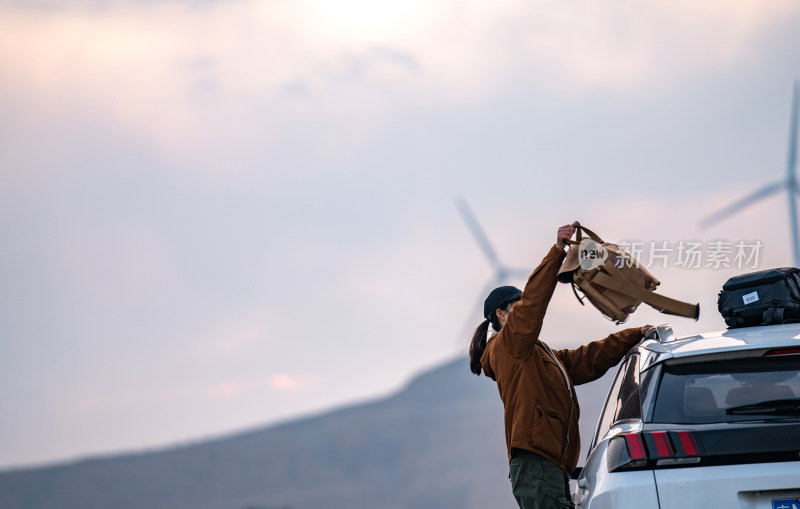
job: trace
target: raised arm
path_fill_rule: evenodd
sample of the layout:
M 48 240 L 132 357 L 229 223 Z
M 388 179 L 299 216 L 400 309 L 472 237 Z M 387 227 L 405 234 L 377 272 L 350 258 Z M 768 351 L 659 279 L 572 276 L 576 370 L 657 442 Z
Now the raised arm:
M 651 326 L 647 326 L 625 329 L 612 334 L 601 340 L 594 341 L 573 350 L 567 349 L 554 352 L 561 360 L 575 385 L 591 382 L 601 377 L 606 371 L 620 362 L 630 348 L 636 344 L 643 338 L 644 334 Z
M 572 236 L 578 223 L 563 226 L 558 230 L 556 244 L 552 246 L 539 265 L 530 276 L 522 293 L 521 300 L 512 309 L 505 324 L 497 335 L 498 346 L 502 346 L 515 357 L 523 358 L 529 355 L 538 340 L 547 308 L 557 283 L 557 275 L 565 256 L 564 250 L 565 246 L 564 241 Z

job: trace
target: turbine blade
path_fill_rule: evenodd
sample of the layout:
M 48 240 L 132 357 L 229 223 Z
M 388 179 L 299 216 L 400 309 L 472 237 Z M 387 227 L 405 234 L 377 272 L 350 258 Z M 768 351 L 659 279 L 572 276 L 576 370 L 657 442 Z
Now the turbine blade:
M 467 203 L 463 198 L 455 198 L 455 204 L 456 206 L 475 239 L 488 259 L 493 269 L 497 271 L 501 269 L 499 260 L 496 254 L 484 233 Z
M 798 97 L 800 94 L 800 86 L 796 80 L 794 83 L 792 105 L 790 125 L 790 130 L 789 149 L 787 163 L 787 168 L 788 180 L 791 182 L 796 182 L 795 171 L 797 152 L 798 122 L 798 118 L 800 106 L 800 100 Z
M 800 266 L 800 238 L 798 238 L 798 219 L 796 199 L 794 193 L 790 192 L 788 194 L 788 204 L 790 217 L 791 239 L 792 237 L 793 254 L 794 266 L 796 267 Z
M 520 269 L 509 269 L 507 273 L 509 279 L 520 279 L 526 282 L 531 274 L 532 270 Z
M 792 105 L 790 125 L 790 133 L 789 148 L 787 160 L 787 180 L 792 187 L 795 194 L 798 190 L 798 183 L 796 177 L 797 142 L 798 132 L 798 120 L 800 104 L 799 96 L 800 90 L 797 80 L 795 80 L 793 88 Z M 790 192 L 788 198 L 789 202 L 790 222 L 793 251 L 793 258 L 795 267 L 800 266 L 800 239 L 798 229 L 797 207 L 796 198 L 794 193 Z
M 481 293 L 479 298 L 467 317 L 457 339 L 458 344 L 467 346 L 467 352 L 469 349 L 469 343 L 475 329 L 483 320 L 483 307 L 485 298 L 488 296 L 489 292 L 495 288 L 495 281 L 493 280 L 486 285 Z
M 789 185 L 785 180 L 779 182 L 770 184 L 718 211 L 704 218 L 700 222 L 701 228 L 706 228 L 721 221 L 745 208 L 750 205 L 767 197 L 785 188 Z

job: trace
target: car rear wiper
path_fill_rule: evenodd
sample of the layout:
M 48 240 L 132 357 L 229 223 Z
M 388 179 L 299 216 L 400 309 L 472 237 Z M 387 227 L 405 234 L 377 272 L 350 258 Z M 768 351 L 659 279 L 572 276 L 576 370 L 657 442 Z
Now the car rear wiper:
M 765 401 L 760 403 L 732 407 L 726 409 L 726 414 L 731 415 L 746 415 L 750 414 L 773 415 L 777 415 L 800 416 L 800 398 L 796 399 L 785 399 Z

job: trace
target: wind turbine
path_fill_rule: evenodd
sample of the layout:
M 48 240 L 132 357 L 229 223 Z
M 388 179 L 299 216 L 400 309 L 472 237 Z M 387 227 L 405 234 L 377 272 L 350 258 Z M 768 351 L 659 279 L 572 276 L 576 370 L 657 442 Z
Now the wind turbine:
M 701 221 L 701 227 L 706 228 L 721 221 L 754 203 L 780 191 L 787 191 L 793 243 L 794 265 L 800 268 L 800 241 L 798 237 L 798 225 L 796 195 L 800 193 L 795 171 L 797 155 L 798 114 L 800 87 L 796 79 L 793 86 L 793 95 L 791 113 L 789 147 L 786 177 L 780 181 L 768 185 L 716 212 L 708 216 Z
M 512 279 L 529 277 L 529 271 L 511 268 L 502 264 L 483 231 L 468 204 L 464 199 L 459 197 L 454 200 L 458 210 L 470 231 L 486 257 L 494 272 L 492 277 L 482 291 L 477 302 L 472 311 L 468 316 L 467 321 L 460 334 L 459 340 L 467 341 L 471 335 L 471 331 L 479 322 L 479 318 L 483 313 L 483 304 L 486 297 L 495 287 L 502 286 Z

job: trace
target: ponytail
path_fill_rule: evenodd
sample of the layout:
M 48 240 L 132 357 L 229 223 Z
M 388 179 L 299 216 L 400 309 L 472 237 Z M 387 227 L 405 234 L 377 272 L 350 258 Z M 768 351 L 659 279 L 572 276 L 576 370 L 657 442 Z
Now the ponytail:
M 496 312 L 491 313 L 491 320 L 485 319 L 476 329 L 471 340 L 469 352 L 470 362 L 470 368 L 471 372 L 477 375 L 481 375 L 482 370 L 481 359 L 487 343 L 488 328 L 490 324 L 495 332 L 499 332 L 501 328 L 500 322 Z M 515 299 L 505 303 L 499 308 L 508 312 L 512 304 L 520 299 Z
M 487 318 L 477 327 L 472 337 L 469 350 L 470 364 L 470 371 L 476 375 L 481 375 L 482 370 L 481 359 L 487 343 L 487 335 L 490 322 Z

